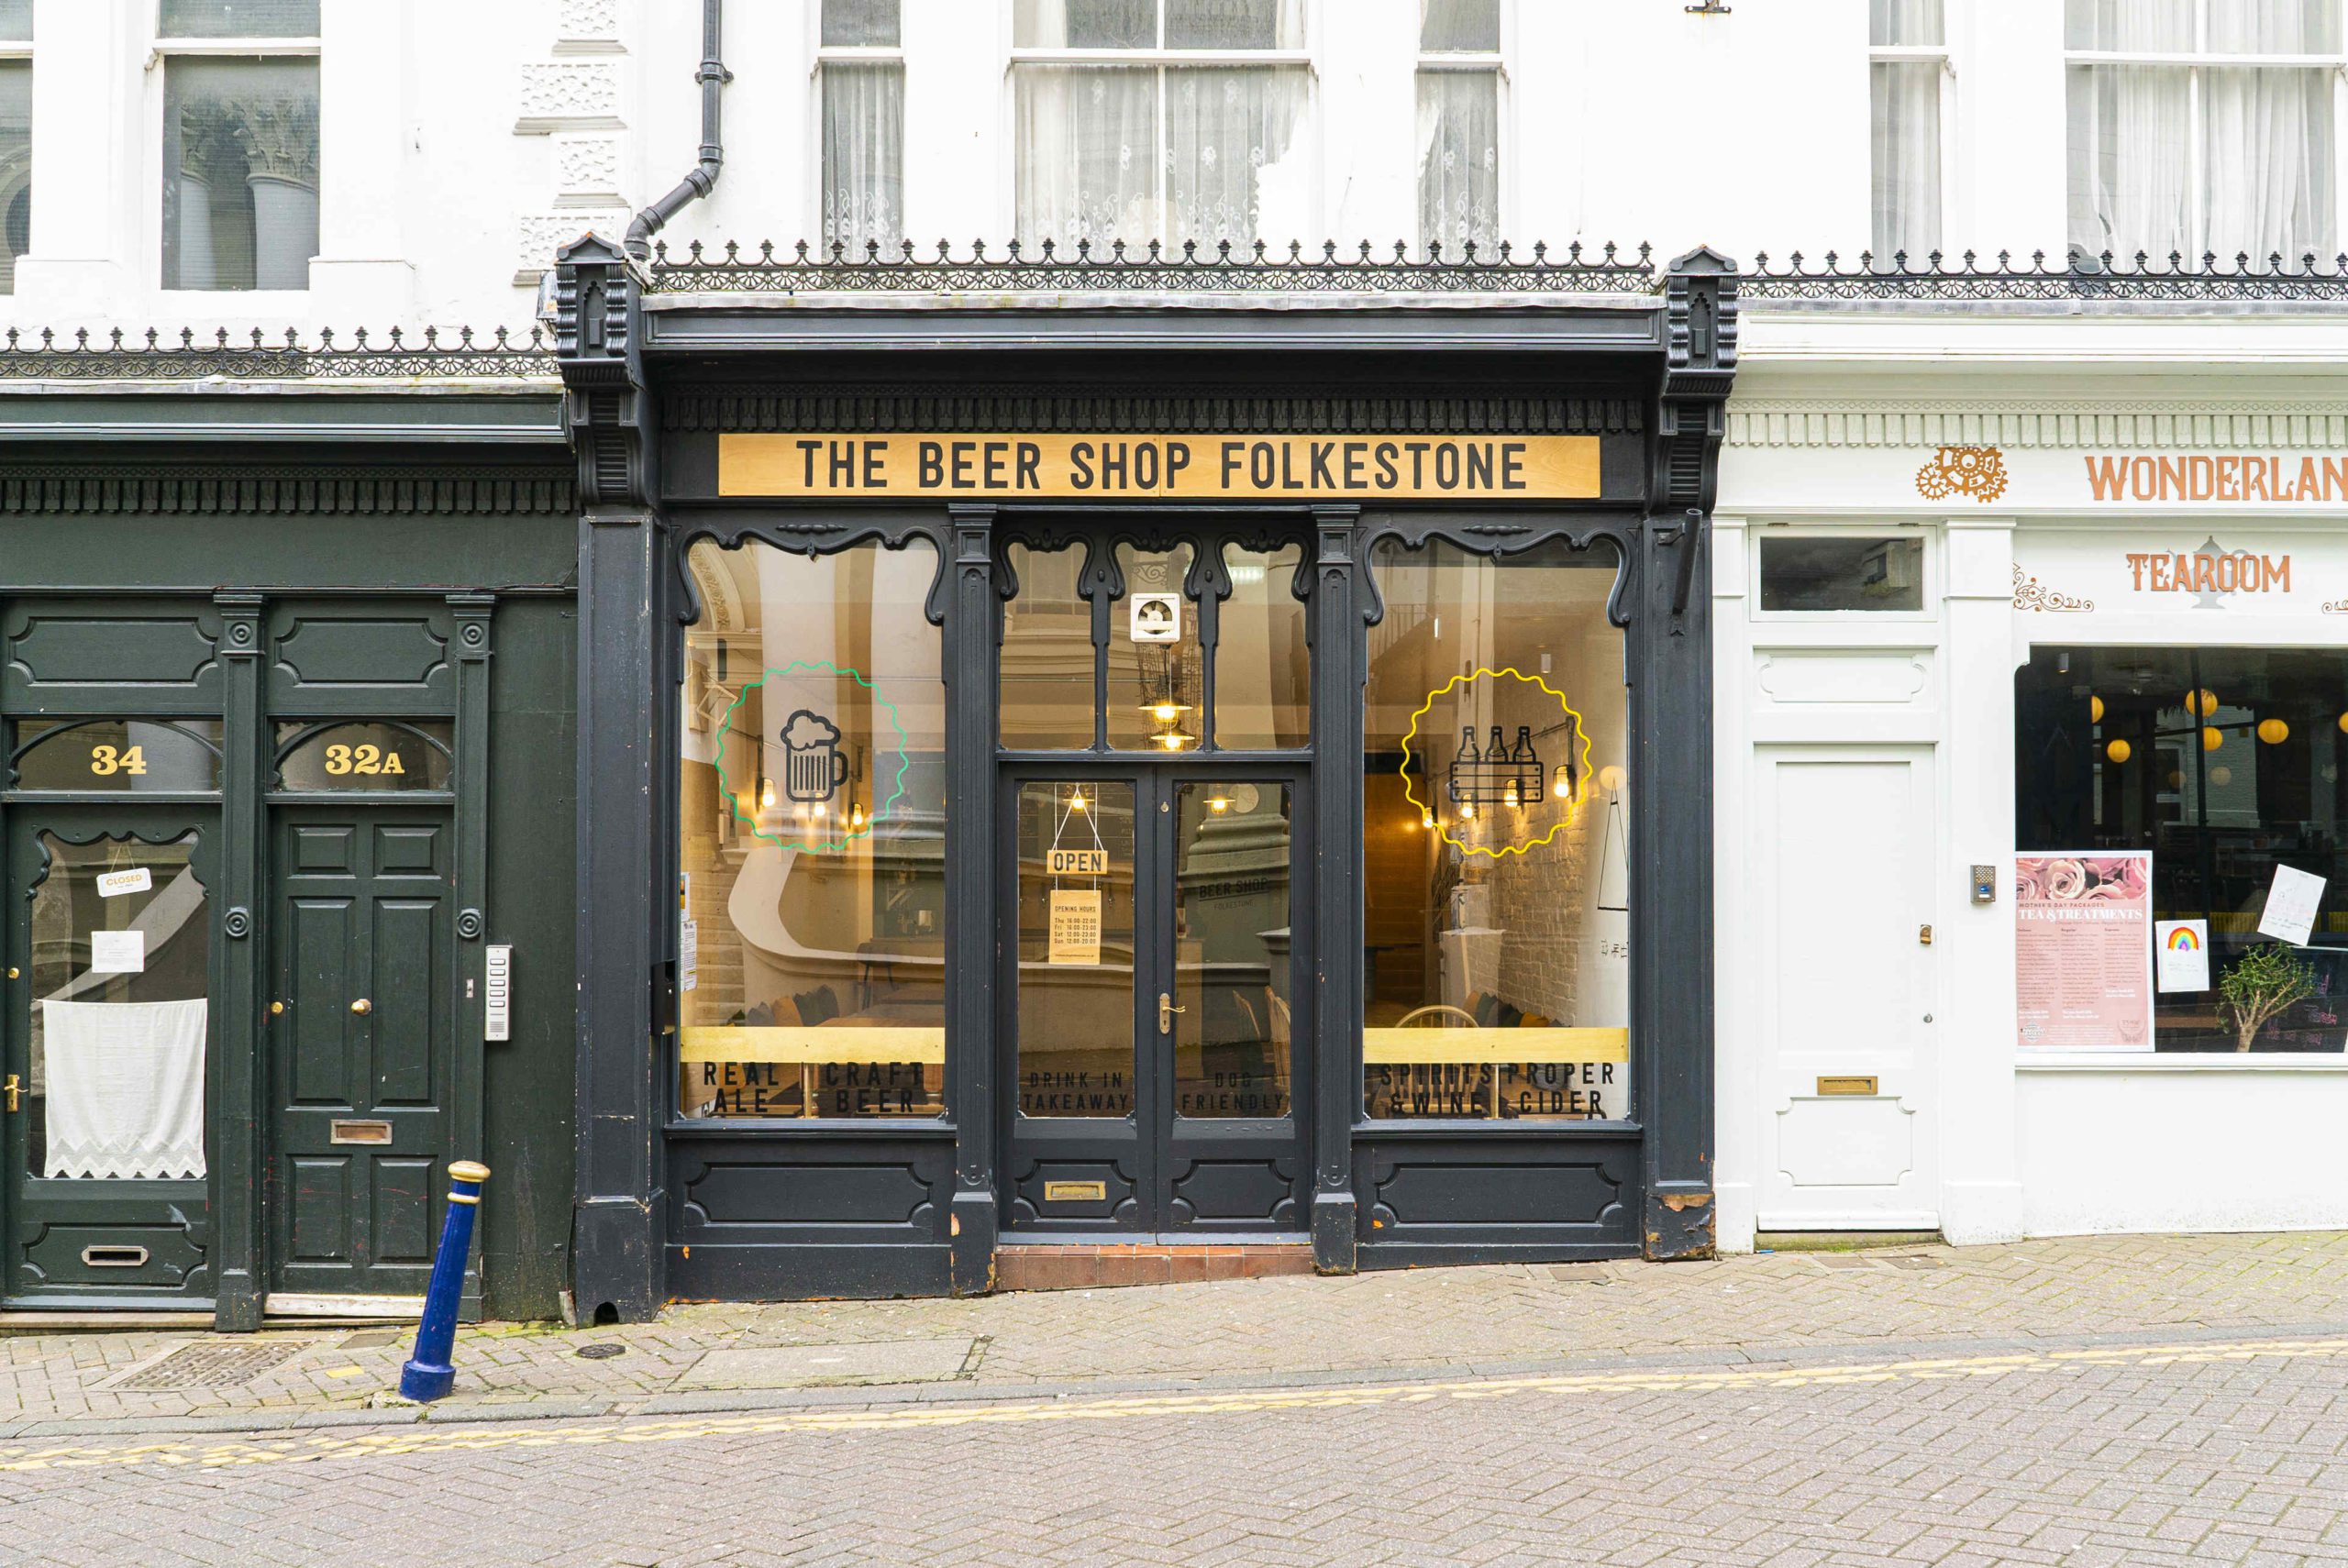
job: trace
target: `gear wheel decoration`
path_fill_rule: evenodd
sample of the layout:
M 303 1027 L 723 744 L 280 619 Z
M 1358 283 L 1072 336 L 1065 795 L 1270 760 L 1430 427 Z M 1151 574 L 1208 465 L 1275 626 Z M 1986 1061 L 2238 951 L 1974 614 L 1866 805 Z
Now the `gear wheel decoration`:
M 1581 713 L 1570 706 L 1565 695 L 1536 676 L 1527 676 L 1512 668 L 1479 668 L 1471 673 L 1455 676 L 1432 692 L 1413 713 L 1403 742 L 1401 771 L 1407 802 L 1434 823 L 1443 841 L 1464 853 L 1497 859 L 1547 845 L 1574 819 L 1591 785 L 1590 743 Z M 1564 766 L 1571 789 L 1558 819 L 1536 840 L 1494 847 L 1467 844 L 1455 834 L 1456 818 L 1446 818 L 1434 812 L 1433 801 L 1420 801 L 1411 769 L 1414 749 L 1421 758 L 1423 774 L 1434 778 L 1431 751 L 1420 739 L 1420 726 L 1437 701 L 1457 690 L 1485 679 L 1512 679 L 1534 687 L 1556 702 L 1565 720 L 1567 757 Z M 1462 785 L 1459 779 L 1490 771 L 1493 764 L 1487 758 L 1479 768 L 1474 759 L 1456 759 L 1443 773 L 1456 798 L 1484 810 L 1487 791 L 1473 782 Z M 1527 800 L 1521 781 L 1518 793 L 1525 810 L 1552 798 L 1543 788 Z M 1518 725 L 1514 731 L 1523 740 L 1529 725 Z M 1463 773 L 1462 761 L 1470 763 Z
M 909 737 L 897 706 L 880 694 L 873 681 L 853 668 L 836 666 L 826 661 L 793 661 L 784 667 L 765 668 L 758 679 L 746 683 L 719 722 L 717 752 L 714 763 L 734 819 L 747 825 L 754 836 L 783 847 L 814 853 L 837 853 L 856 840 L 869 836 L 880 821 L 906 793 L 906 777 L 910 770 Z M 869 692 L 875 704 L 885 712 L 895 737 L 896 764 L 888 796 L 869 812 L 862 825 L 814 842 L 798 835 L 781 834 L 760 828 L 756 812 L 743 812 L 740 796 L 726 788 L 725 756 L 727 739 L 734 732 L 734 719 L 751 693 L 768 681 L 803 673 L 820 676 L 845 677 Z M 836 812 L 825 817 L 827 824 L 844 822 Z M 757 774 L 752 774 L 752 790 L 757 790 Z
M 1943 500 L 1957 494 L 1969 495 L 1985 505 L 2004 494 L 2009 480 L 2000 448 L 1994 447 L 1944 447 L 1917 472 L 1915 483 L 1920 495 L 1928 500 Z

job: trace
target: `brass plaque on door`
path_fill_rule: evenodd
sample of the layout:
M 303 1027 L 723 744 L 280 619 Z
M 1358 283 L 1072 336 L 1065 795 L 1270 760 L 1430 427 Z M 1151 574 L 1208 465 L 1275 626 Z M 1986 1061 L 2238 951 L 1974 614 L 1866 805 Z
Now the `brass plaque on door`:
M 1106 1194 L 1104 1181 L 1064 1181 L 1045 1183 L 1045 1196 L 1046 1202 L 1104 1201 Z
M 1876 1096 L 1878 1092 L 1878 1079 L 1873 1076 L 1844 1076 L 1841 1077 L 1821 1077 L 1816 1079 L 1816 1094 L 1820 1096 Z
M 393 1141 L 392 1124 L 386 1120 L 337 1120 L 330 1121 L 330 1143 L 337 1144 L 389 1145 Z

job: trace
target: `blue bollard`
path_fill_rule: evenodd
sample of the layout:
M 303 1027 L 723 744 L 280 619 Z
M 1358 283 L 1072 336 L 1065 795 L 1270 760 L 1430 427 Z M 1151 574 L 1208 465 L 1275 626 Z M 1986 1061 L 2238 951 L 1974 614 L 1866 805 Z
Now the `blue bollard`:
M 421 1403 L 443 1398 L 451 1391 L 455 1375 L 451 1361 L 463 1280 L 471 1249 L 481 1187 L 491 1174 L 485 1165 L 458 1160 L 447 1167 L 451 1185 L 443 1232 L 432 1269 L 413 1355 L 404 1365 L 398 1392 L 403 1397 Z

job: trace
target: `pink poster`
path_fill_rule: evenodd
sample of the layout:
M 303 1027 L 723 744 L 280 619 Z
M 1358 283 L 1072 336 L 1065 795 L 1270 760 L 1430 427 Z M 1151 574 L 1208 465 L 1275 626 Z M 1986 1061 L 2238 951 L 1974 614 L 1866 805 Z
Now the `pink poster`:
M 2018 1044 L 2024 1049 L 2143 1051 L 2152 1045 L 2153 1004 L 2151 875 L 2153 859 L 2149 852 L 2017 856 L 2015 869 Z

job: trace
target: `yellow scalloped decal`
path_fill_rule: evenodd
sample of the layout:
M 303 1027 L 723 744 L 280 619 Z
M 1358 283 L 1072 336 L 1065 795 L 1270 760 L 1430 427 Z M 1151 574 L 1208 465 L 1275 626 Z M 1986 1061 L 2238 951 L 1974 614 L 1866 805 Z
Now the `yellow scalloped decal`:
M 1442 687 L 1428 693 L 1425 701 L 1413 713 L 1402 746 L 1401 774 L 1407 801 L 1425 818 L 1433 817 L 1442 840 L 1465 854 L 1484 856 L 1496 859 L 1548 845 L 1573 820 L 1590 786 L 1589 741 L 1579 712 L 1571 707 L 1564 695 L 1537 676 L 1526 676 L 1512 667 L 1500 669 L 1479 668 L 1471 673 L 1451 677 Z M 1463 843 L 1453 834 L 1451 822 L 1434 814 L 1430 807 L 1417 799 L 1409 771 L 1412 750 L 1421 721 L 1430 712 L 1434 703 L 1463 683 L 1489 677 L 1512 679 L 1534 686 L 1556 701 L 1570 727 L 1569 750 L 1578 740 L 1580 753 L 1572 795 L 1566 800 L 1567 811 L 1540 839 L 1494 849 Z

